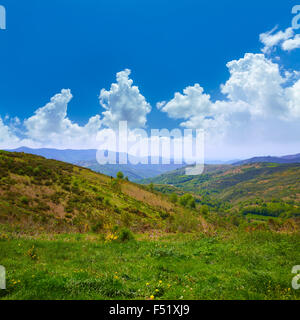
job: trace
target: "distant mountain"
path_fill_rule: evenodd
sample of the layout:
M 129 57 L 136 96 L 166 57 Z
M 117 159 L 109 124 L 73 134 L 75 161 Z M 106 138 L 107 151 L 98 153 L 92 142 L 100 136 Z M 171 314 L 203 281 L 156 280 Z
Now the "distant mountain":
M 41 156 L 49 159 L 61 161 L 85 167 L 97 172 L 111 176 L 116 176 L 117 172 L 122 171 L 131 181 L 135 181 L 148 178 L 154 177 L 167 172 L 183 167 L 183 165 L 170 164 L 159 164 L 155 165 L 149 164 L 147 165 L 143 164 L 133 165 L 129 163 L 125 165 L 121 164 L 111 165 L 112 164 L 101 165 L 97 162 L 96 157 L 97 151 L 96 149 L 82 150 L 62 150 L 46 148 L 38 149 L 33 149 L 25 147 L 23 147 L 16 149 L 6 151 L 31 154 Z M 162 159 L 159 159 L 159 162 L 162 163 Z M 118 160 L 118 153 L 117 158 Z
M 270 163 L 283 163 L 281 164 L 288 163 L 300 163 L 300 154 L 296 154 L 294 155 L 290 155 L 279 157 L 268 156 L 262 157 L 255 157 L 248 159 L 240 161 L 233 163 L 235 165 L 241 165 L 255 163 L 261 163 L 265 162 Z
M 138 181 L 142 179 L 145 179 L 154 177 L 167 172 L 175 170 L 182 167 L 184 165 L 178 165 L 170 164 L 166 165 L 158 164 L 160 165 L 145 164 L 141 164 L 135 165 L 129 164 L 123 165 L 125 164 L 111 165 L 110 164 L 104 165 L 100 165 L 97 161 L 81 161 L 75 164 L 83 167 L 88 168 L 96 172 L 111 176 L 116 176 L 117 172 L 122 171 L 125 177 L 126 176 L 132 181 Z
M 242 160 L 239 159 L 227 160 L 228 161 L 222 160 L 211 160 L 207 159 L 206 161 L 205 159 L 205 164 L 210 165 L 228 165 L 236 163 Z
M 25 147 L 21 147 L 16 149 L 11 150 L 7 150 L 7 151 L 14 152 L 21 152 L 40 156 L 44 157 L 48 159 L 56 160 L 76 164 L 76 162 L 85 160 L 86 161 L 92 161 L 96 159 L 96 154 L 97 150 L 93 149 L 85 150 L 73 150 L 69 149 L 63 150 L 53 149 L 49 148 L 33 149 Z

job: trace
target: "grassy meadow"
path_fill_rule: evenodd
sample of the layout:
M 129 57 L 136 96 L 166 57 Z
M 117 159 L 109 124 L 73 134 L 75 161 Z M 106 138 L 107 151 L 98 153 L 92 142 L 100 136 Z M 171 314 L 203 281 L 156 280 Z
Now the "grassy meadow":
M 256 231 L 247 233 L 241 232 L 220 234 L 215 236 L 206 236 L 202 234 L 154 235 L 140 235 L 138 239 L 122 242 L 118 240 L 105 240 L 101 236 L 67 234 L 52 236 L 46 235 L 35 238 L 30 237 L 2 239 L 0 243 L 0 262 L 7 267 L 7 290 L 1 292 L 1 299 L 174 299 L 300 299 L 300 292 L 291 287 L 292 274 L 290 269 L 300 261 L 299 236 L 269 232 Z

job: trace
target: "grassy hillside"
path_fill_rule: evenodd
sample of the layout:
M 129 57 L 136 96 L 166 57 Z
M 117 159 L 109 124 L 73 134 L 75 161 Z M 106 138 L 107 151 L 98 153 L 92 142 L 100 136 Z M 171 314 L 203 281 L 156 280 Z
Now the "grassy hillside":
M 262 208 L 267 207 L 266 211 L 271 206 L 275 216 L 288 213 L 291 217 L 300 215 L 300 164 L 255 163 L 239 166 L 213 166 L 207 165 L 204 174 L 197 176 L 185 176 L 183 168 L 142 182 L 146 183 L 152 183 L 156 184 L 156 189 L 166 193 L 170 193 L 174 192 L 180 194 L 183 192 L 190 192 L 196 194 L 201 202 L 213 206 L 225 209 L 228 208 L 235 208 L 242 210 L 249 207 L 253 208 L 257 207 Z M 252 209 L 253 213 L 258 213 L 263 210 Z
M 92 231 L 99 232 L 119 226 L 129 226 L 133 231 L 158 230 L 165 230 L 167 223 L 174 216 L 179 216 L 185 212 L 184 208 L 170 202 L 167 197 L 157 193 L 153 193 L 143 187 L 124 180 L 119 180 L 96 173 L 90 170 L 54 160 L 48 160 L 38 156 L 20 153 L 13 153 L 0 151 L 0 222 L 2 226 L 17 231 L 26 231 L 36 233 L 40 231 L 57 232 L 85 232 Z

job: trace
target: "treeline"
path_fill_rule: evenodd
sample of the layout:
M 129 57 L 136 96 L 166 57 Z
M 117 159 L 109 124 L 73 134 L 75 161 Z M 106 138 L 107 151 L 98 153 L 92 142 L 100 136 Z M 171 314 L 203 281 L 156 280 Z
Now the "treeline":
M 285 218 L 300 216 L 300 210 L 299 206 L 278 200 L 276 201 L 260 203 L 255 205 L 250 205 L 245 207 L 241 209 L 241 213 L 244 215 L 253 214 L 265 216 L 280 217 L 287 217 Z

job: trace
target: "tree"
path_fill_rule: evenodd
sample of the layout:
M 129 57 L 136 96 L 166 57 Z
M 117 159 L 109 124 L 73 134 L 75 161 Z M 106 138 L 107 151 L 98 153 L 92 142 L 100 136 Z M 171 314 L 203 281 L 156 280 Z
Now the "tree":
M 149 189 L 152 193 L 154 191 L 154 187 L 153 183 L 150 183 L 149 185 Z
M 194 197 L 190 194 L 185 194 L 180 198 L 179 202 L 182 206 L 187 207 L 195 207 L 195 201 Z
M 117 174 L 117 178 L 121 180 L 125 177 L 124 176 L 123 172 L 119 171 Z

